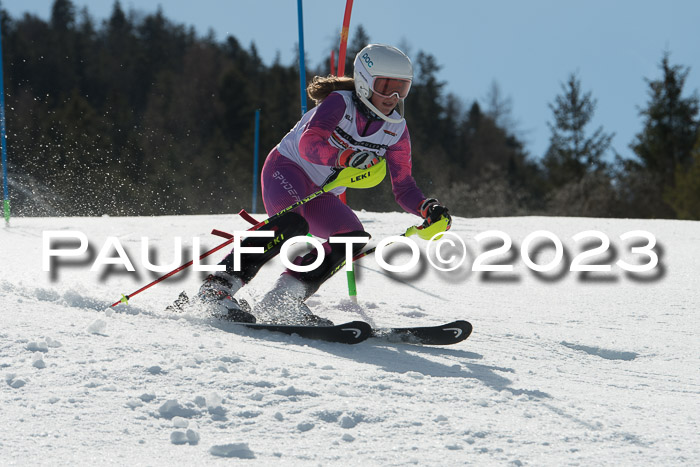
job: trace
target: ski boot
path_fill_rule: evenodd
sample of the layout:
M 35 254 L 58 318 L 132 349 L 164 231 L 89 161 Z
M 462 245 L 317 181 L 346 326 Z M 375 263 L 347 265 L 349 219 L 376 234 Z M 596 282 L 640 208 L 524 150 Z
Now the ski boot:
M 250 323 L 254 323 L 257 321 L 255 316 L 245 309 L 233 296 L 243 285 L 243 281 L 224 272 L 218 272 L 208 276 L 200 287 L 199 292 L 195 298 L 199 303 L 207 307 L 211 314 L 219 318 L 237 322 Z
M 299 324 L 323 326 L 333 326 L 332 321 L 313 314 L 304 301 L 316 292 L 324 282 L 340 269 L 345 262 L 345 244 L 324 243 L 324 259 L 319 267 L 311 271 L 299 273 L 288 270 L 281 275 L 274 287 L 263 299 L 256 308 L 256 312 L 267 315 L 272 320 L 281 324 Z M 309 253 L 294 260 L 294 264 L 304 266 L 312 264 L 316 261 L 318 252 L 314 250 Z M 334 236 L 363 237 L 369 239 L 370 235 L 363 231 L 345 232 Z M 353 248 L 353 254 L 358 253 L 365 245 L 354 243 Z
M 238 301 L 232 297 L 257 274 L 264 264 L 278 254 L 284 242 L 290 238 L 308 234 L 308 224 L 302 216 L 293 212 L 288 212 L 283 215 L 272 219 L 259 230 L 271 230 L 275 233 L 273 237 L 248 237 L 242 240 L 241 246 L 247 248 L 253 247 L 264 248 L 261 254 L 241 253 L 240 257 L 241 269 L 236 271 L 233 251 L 226 256 L 219 264 L 225 266 L 225 271 L 219 271 L 208 276 L 200 287 L 198 294 L 191 302 L 185 292 L 181 293 L 177 300 L 167 309 L 171 311 L 182 311 L 191 306 L 198 305 L 209 309 L 214 316 L 224 319 L 240 322 L 255 323 L 257 319 L 250 312 L 250 308 L 244 300 Z
M 261 317 L 265 315 L 266 321 L 277 324 L 320 326 L 333 326 L 334 324 L 331 320 L 314 315 L 304 301 L 309 295 L 310 287 L 297 278 L 287 273 L 283 273 L 277 281 L 273 289 L 269 291 L 257 305 L 255 310 Z
M 243 300 L 240 302 L 232 297 L 233 288 L 230 280 L 230 276 L 224 275 L 215 275 L 211 274 L 205 280 L 196 296 L 190 299 L 185 291 L 181 292 L 173 304 L 166 307 L 166 311 L 179 313 L 200 310 L 204 308 L 214 317 L 238 322 L 255 323 L 256 319 L 247 303 Z

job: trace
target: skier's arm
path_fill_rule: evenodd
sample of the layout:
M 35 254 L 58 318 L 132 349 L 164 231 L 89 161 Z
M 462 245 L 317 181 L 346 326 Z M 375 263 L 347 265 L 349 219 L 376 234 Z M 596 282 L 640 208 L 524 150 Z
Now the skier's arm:
M 335 166 L 338 159 L 339 148 L 334 146 L 329 143 L 329 139 L 332 133 L 335 129 L 345 113 L 346 107 L 345 101 L 341 95 L 337 93 L 330 93 L 319 106 L 314 115 L 310 120 L 300 139 L 299 150 L 301 157 L 312 163 L 322 165 Z
M 410 137 L 407 127 L 398 142 L 390 147 L 385 154 L 391 179 L 393 193 L 398 204 L 406 211 L 420 216 L 419 209 L 425 197 L 418 187 L 412 175 L 411 150 Z

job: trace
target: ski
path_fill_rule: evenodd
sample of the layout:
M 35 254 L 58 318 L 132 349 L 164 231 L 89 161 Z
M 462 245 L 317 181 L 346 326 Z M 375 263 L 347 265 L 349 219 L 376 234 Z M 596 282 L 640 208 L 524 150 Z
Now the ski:
M 372 337 L 384 339 L 390 342 L 394 342 L 427 345 L 451 345 L 463 341 L 469 337 L 473 328 L 469 322 L 462 320 L 456 321 L 437 326 L 417 327 L 392 328 L 384 329 L 374 329 L 372 333 Z
M 282 333 L 290 335 L 297 335 L 304 338 L 338 343 L 355 344 L 363 341 L 371 337 L 394 343 L 399 343 L 442 346 L 455 344 L 466 340 L 472 332 L 472 325 L 466 321 L 461 320 L 435 326 L 374 329 L 368 323 L 361 321 L 355 321 L 333 326 L 283 325 L 255 323 L 257 324 L 235 322 L 231 323 L 250 329 Z
M 348 323 L 332 326 L 281 325 L 270 324 L 232 323 L 249 329 L 269 331 L 291 335 L 298 335 L 303 338 L 348 344 L 355 344 L 364 341 L 372 335 L 372 328 L 368 323 L 361 321 L 353 321 Z
M 237 322 L 233 322 L 221 316 L 221 319 L 246 328 L 256 330 L 262 330 L 299 336 L 304 338 L 349 344 L 355 344 L 363 341 L 371 337 L 385 340 L 389 342 L 425 345 L 452 345 L 466 340 L 472 332 L 472 326 L 468 321 L 460 320 L 436 326 L 385 328 L 372 328 L 370 324 L 363 321 L 355 321 L 333 326 L 289 325 Z M 189 303 L 189 299 L 183 291 L 173 305 L 167 307 L 167 311 L 183 311 Z M 243 300 L 238 300 L 246 314 L 251 312 L 250 306 Z

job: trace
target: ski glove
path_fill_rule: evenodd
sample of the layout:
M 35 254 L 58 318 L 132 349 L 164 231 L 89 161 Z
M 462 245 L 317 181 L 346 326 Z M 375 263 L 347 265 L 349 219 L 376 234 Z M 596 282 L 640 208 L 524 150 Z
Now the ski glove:
M 451 217 L 448 212 L 448 208 L 444 206 L 435 198 L 426 198 L 421 204 L 419 210 L 421 216 L 425 219 L 425 223 L 429 225 L 440 220 L 444 217 L 448 220 L 448 230 L 451 225 Z
M 365 150 L 358 150 L 351 148 L 339 151 L 338 158 L 338 166 L 343 168 L 347 167 L 351 167 L 364 170 L 371 167 L 380 162 L 380 159 L 378 155 L 371 151 Z

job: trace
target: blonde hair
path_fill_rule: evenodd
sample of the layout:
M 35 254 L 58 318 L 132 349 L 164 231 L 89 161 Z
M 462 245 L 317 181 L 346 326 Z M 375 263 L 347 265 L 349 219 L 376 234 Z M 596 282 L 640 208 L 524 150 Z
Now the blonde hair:
M 354 80 L 352 77 L 341 77 L 330 75 L 325 77 L 315 76 L 307 87 L 307 93 L 314 101 L 316 105 L 320 104 L 331 92 L 343 90 L 355 91 Z

